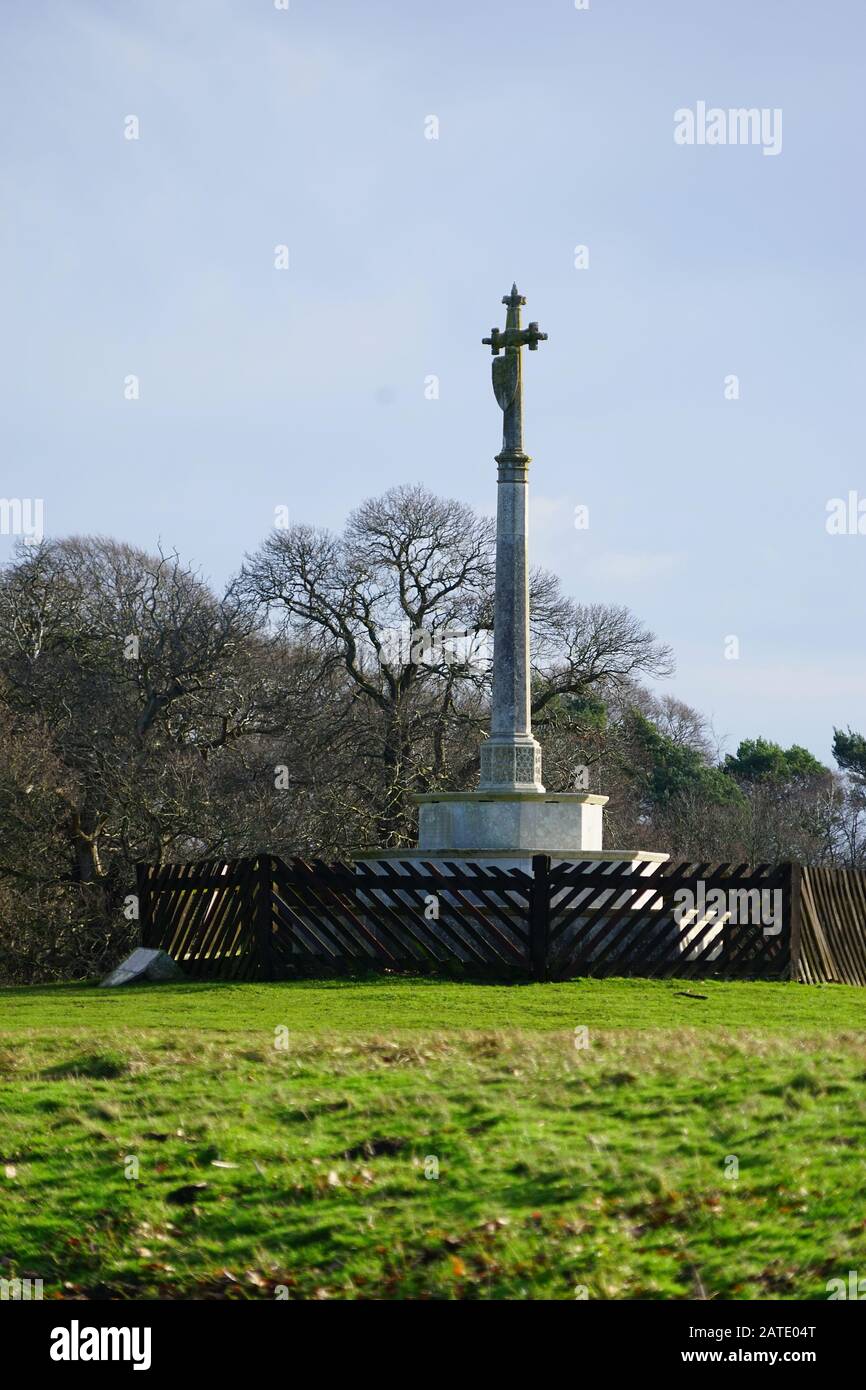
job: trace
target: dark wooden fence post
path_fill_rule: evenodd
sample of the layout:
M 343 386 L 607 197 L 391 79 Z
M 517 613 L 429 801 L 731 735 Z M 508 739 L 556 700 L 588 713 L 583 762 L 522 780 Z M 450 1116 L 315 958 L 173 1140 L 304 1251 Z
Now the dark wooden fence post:
M 148 885 L 149 873 L 149 865 L 138 862 L 136 866 L 136 892 L 138 903 L 139 937 L 142 946 L 148 946 L 151 926 L 150 894 Z
M 549 973 L 548 955 L 550 914 L 550 887 L 549 882 L 550 856 L 541 854 L 532 856 L 533 879 L 530 900 L 529 942 L 530 948 L 530 965 L 533 978 L 539 981 L 547 981 Z
M 272 933 L 273 864 L 270 855 L 258 855 L 255 868 L 255 888 L 253 929 L 259 976 L 266 980 L 274 979 L 274 967 Z
M 802 865 L 793 862 L 789 867 L 787 928 L 788 932 L 790 957 L 789 976 L 792 981 L 800 980 L 801 930 L 801 920 Z

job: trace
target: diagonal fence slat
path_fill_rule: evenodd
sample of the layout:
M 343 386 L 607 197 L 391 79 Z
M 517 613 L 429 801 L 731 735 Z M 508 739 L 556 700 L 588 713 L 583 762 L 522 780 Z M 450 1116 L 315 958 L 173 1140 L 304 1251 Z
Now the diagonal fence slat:
M 193 895 L 198 909 L 198 917 L 191 925 L 185 941 L 185 953 L 187 957 L 187 967 L 193 976 L 207 974 L 207 962 L 230 956 L 227 945 L 232 936 L 237 936 L 242 909 L 242 889 L 227 872 L 222 878 L 223 886 L 215 889 L 198 888 Z
M 292 896 L 294 925 L 302 925 L 301 937 L 294 944 L 303 951 L 304 938 L 316 941 L 325 947 L 331 964 L 337 966 L 344 960 L 361 959 L 368 953 L 373 959 L 378 953 L 385 962 L 394 963 L 396 959 L 387 942 L 379 942 L 365 921 L 344 901 L 334 883 L 340 881 L 338 876 L 332 876 L 330 883 L 302 860 L 294 860 L 291 866 L 279 865 L 276 876 L 282 888 Z
M 531 882 L 526 876 L 512 877 L 495 868 L 487 871 L 476 864 L 466 866 L 475 871 L 475 886 L 468 896 L 451 888 L 459 867 L 452 862 L 445 861 L 446 875 L 434 863 L 428 862 L 426 866 L 440 882 L 449 910 L 454 911 L 456 906 L 460 907 L 467 932 L 475 931 L 476 936 L 499 960 L 521 966 L 528 962 L 528 931 L 524 929 L 519 917 L 527 915 Z
M 484 944 L 470 932 L 462 930 L 462 916 L 458 913 L 451 913 L 447 895 L 443 902 L 439 889 L 439 882 L 447 883 L 447 878 L 437 873 L 435 866 L 430 865 L 431 879 L 435 880 L 436 891 L 431 893 L 431 882 L 422 885 L 416 884 L 400 892 L 412 896 L 412 900 L 422 899 L 426 915 L 431 906 L 435 906 L 436 914 L 429 919 L 431 930 L 462 962 L 485 966 L 489 963 L 489 955 Z M 479 917 L 483 919 L 483 913 L 479 913 Z

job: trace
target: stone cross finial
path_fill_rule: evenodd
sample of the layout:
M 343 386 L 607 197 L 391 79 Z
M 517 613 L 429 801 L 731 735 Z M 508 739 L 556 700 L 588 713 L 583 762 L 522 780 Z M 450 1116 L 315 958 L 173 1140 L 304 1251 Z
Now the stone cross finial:
M 530 323 L 525 329 L 520 326 L 520 309 L 527 301 L 518 291 L 515 283 L 510 294 L 501 299 L 507 308 L 506 325 L 502 331 L 494 327 L 489 338 L 482 339 L 482 344 L 490 346 L 493 355 L 492 374 L 494 393 L 504 415 L 502 453 L 497 457 L 501 463 L 504 459 L 513 463 L 528 463 L 528 457 L 523 454 L 522 425 L 523 407 L 522 392 L 522 348 L 526 346 L 536 351 L 539 341 L 547 340 L 548 334 L 539 331 L 537 322 Z
M 525 345 L 531 350 L 537 350 L 538 342 L 547 340 L 548 334 L 539 331 L 538 322 L 531 322 L 526 329 L 522 329 L 520 323 L 520 309 L 526 302 L 526 297 L 519 294 L 515 282 L 509 295 L 503 296 L 502 303 L 507 306 L 506 327 L 503 332 L 494 326 L 491 331 L 491 337 L 482 339 L 483 345 L 489 345 L 495 357 L 501 350 L 510 348 L 516 350 Z

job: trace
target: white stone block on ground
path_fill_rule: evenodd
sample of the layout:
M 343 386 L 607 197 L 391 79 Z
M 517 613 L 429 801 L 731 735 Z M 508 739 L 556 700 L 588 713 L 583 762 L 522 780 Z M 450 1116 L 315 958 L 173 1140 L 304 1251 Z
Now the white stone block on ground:
M 155 982 L 185 979 L 184 973 L 180 967 L 164 950 L 138 947 L 101 982 L 101 987 L 109 987 L 145 981 Z

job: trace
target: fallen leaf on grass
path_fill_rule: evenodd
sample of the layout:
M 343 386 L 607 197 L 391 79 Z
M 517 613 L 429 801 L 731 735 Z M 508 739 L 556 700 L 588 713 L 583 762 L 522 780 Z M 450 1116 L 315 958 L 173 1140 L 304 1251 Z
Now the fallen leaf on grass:
M 488 1234 L 496 1234 L 497 1232 L 510 1224 L 509 1218 L 505 1218 L 499 1217 L 481 1224 L 481 1228 Z

